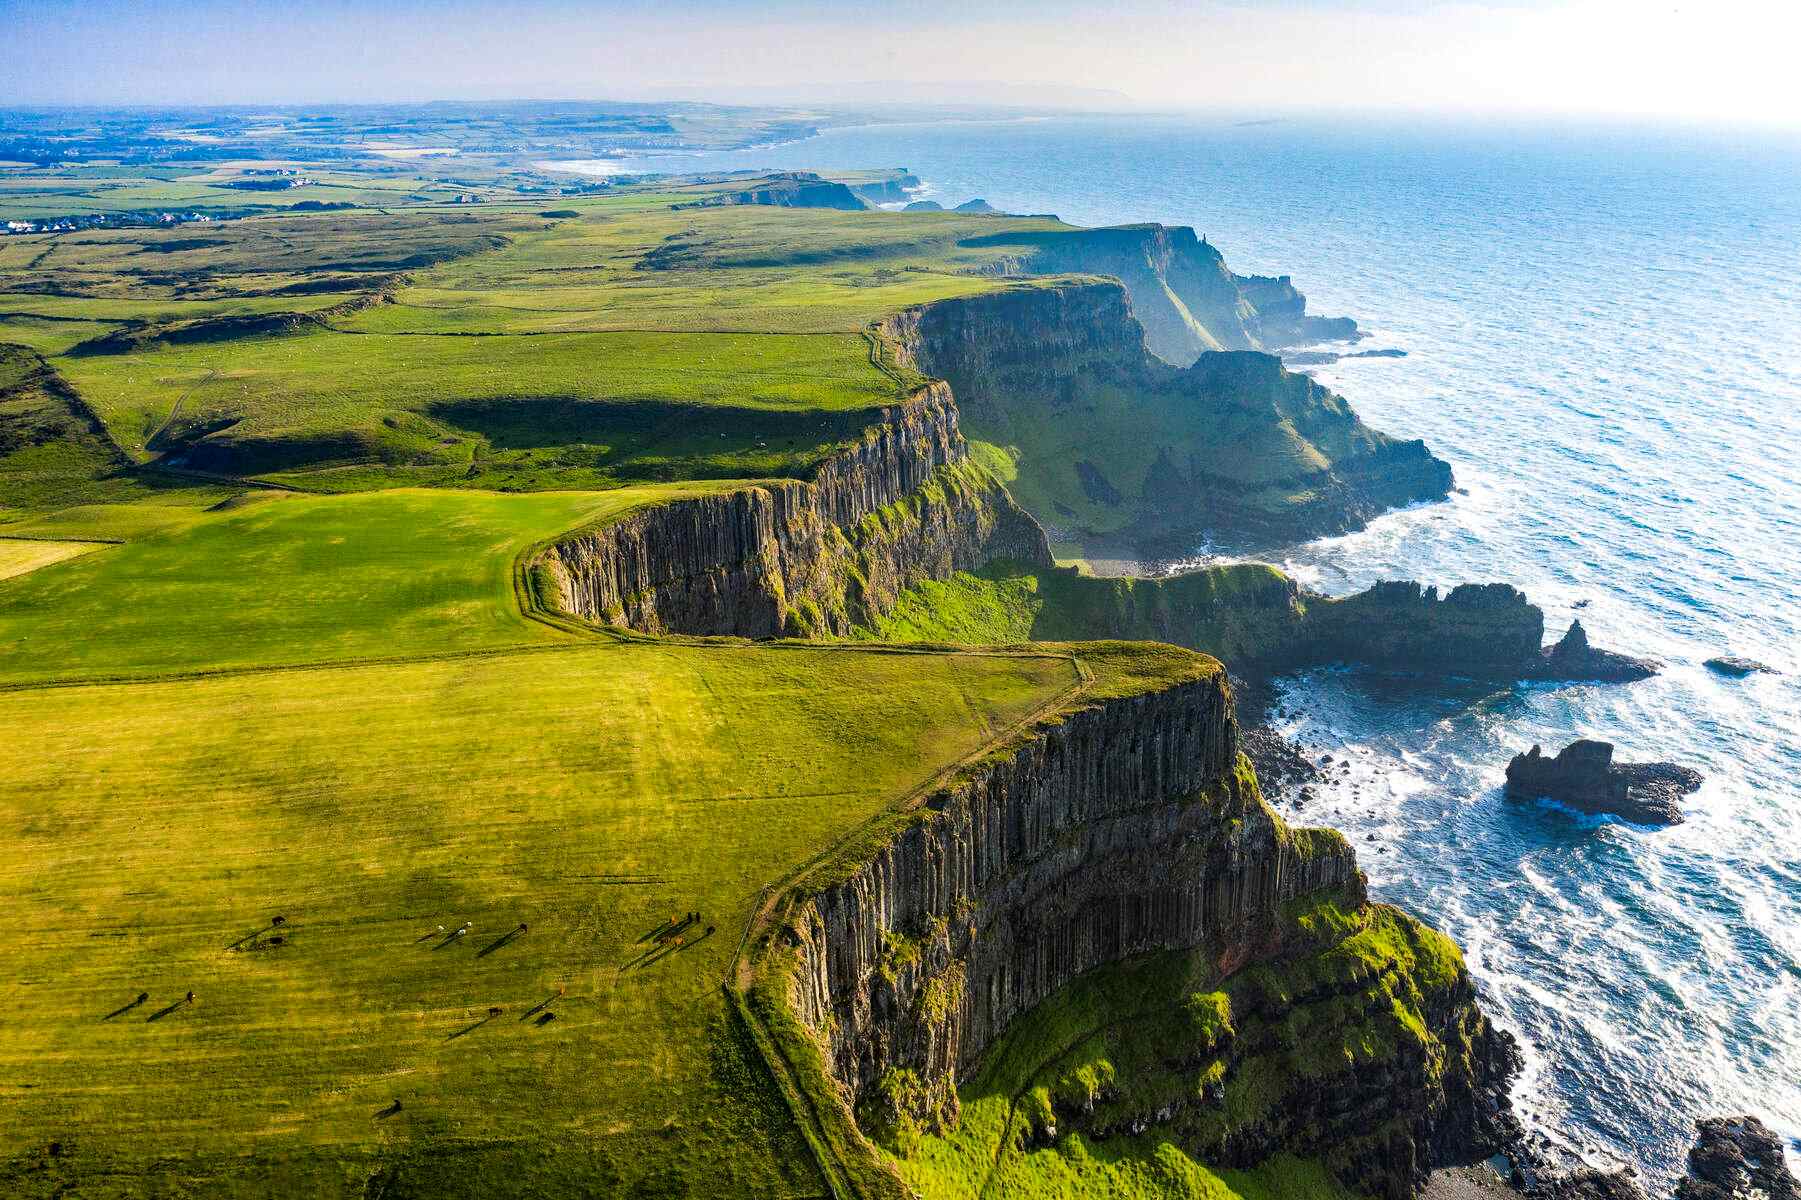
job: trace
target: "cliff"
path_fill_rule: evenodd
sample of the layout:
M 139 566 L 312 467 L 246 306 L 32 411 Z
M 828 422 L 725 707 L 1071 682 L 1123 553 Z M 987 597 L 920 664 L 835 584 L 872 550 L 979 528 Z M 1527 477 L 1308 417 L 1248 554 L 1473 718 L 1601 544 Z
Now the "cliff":
M 699 200 L 671 205 L 677 209 L 705 208 L 744 205 L 851 210 L 861 210 L 870 207 L 849 186 L 806 172 L 773 174 L 757 180 L 750 186 L 737 190 L 711 195 Z
M 987 643 L 1125 638 L 1168 642 L 1216 655 L 1247 677 L 1334 663 L 1351 663 L 1387 670 L 1505 680 L 1627 682 L 1655 675 L 1660 664 L 1591 646 L 1579 621 L 1554 645 L 1542 645 L 1545 614 L 1520 591 L 1506 584 L 1462 584 L 1446 592 L 1410 581 L 1381 582 L 1353 595 L 1335 599 L 1306 591 L 1274 566 L 1256 563 L 1221 565 L 1155 578 L 1090 576 L 1070 567 L 1045 569 L 997 561 L 985 570 L 905 592 L 872 631 L 891 640 Z
M 1307 316 L 1305 299 L 1288 277 L 1238 276 L 1228 268 L 1220 251 L 1187 227 L 1143 224 L 1100 228 L 1047 231 L 1010 231 L 968 240 L 970 246 L 1017 248 L 1017 254 L 1004 259 L 999 269 L 1007 273 L 1106 275 L 1119 279 L 1127 289 L 1150 351 L 1169 363 L 1185 367 L 1209 350 L 1274 350 L 1293 345 L 1360 337 L 1352 319 Z
M 905 404 L 882 411 L 857 445 L 826 460 L 807 481 L 774 481 L 652 507 L 602 527 L 564 538 L 549 548 L 537 564 L 544 595 L 565 612 L 650 633 L 727 634 L 751 637 L 842 635 L 884 610 L 901 590 L 924 579 L 941 578 L 1003 556 L 1049 565 L 1041 530 L 1011 502 L 1005 488 L 969 459 L 949 390 L 933 383 Z
M 993 1107 L 981 1084 L 1002 1063 L 1029 1062 L 1032 1076 L 1068 1066 L 1036 1052 L 1028 1030 L 1087 990 L 1144 969 L 1186 981 L 1153 1015 L 1187 1012 L 1198 994 L 1221 1016 L 1147 1046 L 1123 1020 L 1136 1010 L 1111 1001 L 1099 1010 L 1120 1059 L 1148 1054 L 1136 1083 L 1047 1099 L 986 1154 L 998 1162 L 1023 1145 L 1055 1152 L 1061 1137 L 1170 1136 L 1199 1162 L 1253 1168 L 1283 1154 L 1309 1157 L 1357 1189 L 1399 1200 L 1433 1163 L 1484 1153 L 1506 1129 L 1502 1095 L 1513 1064 L 1507 1043 L 1483 1019 L 1454 947 L 1401 913 L 1367 902 L 1351 848 L 1335 833 L 1287 829 L 1264 803 L 1242 750 L 1223 668 L 1214 660 L 1172 648 L 1112 644 L 1073 647 L 1085 667 L 1081 691 L 776 889 L 765 920 L 751 932 L 735 1005 L 837 1190 L 846 1195 L 900 1195 L 896 1177 L 921 1169 L 920 1139 L 956 1137 L 965 1103 Z M 846 632 L 888 608 L 903 590 L 999 559 L 1053 571 L 1039 530 L 967 451 L 948 386 L 935 382 L 891 410 L 808 480 L 756 485 L 664 505 L 558 541 L 537 560 L 538 587 L 569 612 L 653 633 L 830 635 Z M 1154 619 L 1172 621 L 1255 595 L 1279 625 L 1299 611 L 1292 584 L 1268 568 L 1245 568 L 1242 586 L 1189 595 Z
M 1099 281 L 1025 287 L 933 304 L 887 320 L 882 330 L 922 372 L 947 380 L 958 397 L 970 435 L 1019 451 L 1015 496 L 1064 543 L 1086 548 L 1122 544 L 1143 557 L 1187 553 L 1203 539 L 1236 544 L 1264 544 L 1352 530 L 1389 508 L 1448 495 L 1452 471 L 1419 441 L 1398 441 L 1363 424 L 1342 398 L 1263 353 L 1207 353 L 1188 368 L 1174 368 L 1148 351 L 1136 304 L 1120 284 Z
M 918 176 L 904 169 L 898 169 L 875 178 L 855 177 L 846 177 L 842 180 L 858 198 L 870 205 L 889 204 L 906 201 L 911 194 L 923 185 Z
M 1263 803 L 1241 753 L 1223 668 L 1206 666 L 1145 692 L 1090 698 L 938 789 L 868 857 L 802 882 L 772 950 L 769 1010 L 792 1014 L 792 1037 L 816 1043 L 825 1092 L 886 1148 L 902 1177 L 936 1195 L 945 1181 L 919 1177 L 968 1139 L 958 1131 L 965 1101 L 992 1114 L 997 1069 L 1018 1085 L 1066 1077 L 1084 1081 L 1011 1102 L 1002 1140 L 979 1150 L 1010 1170 L 1039 1169 L 1010 1159 L 1021 1149 L 1053 1150 L 1073 1132 L 1093 1141 L 1156 1130 L 1202 1162 L 1252 1168 L 1279 1153 L 1320 1158 L 1350 1186 L 1391 1198 L 1409 1195 L 1429 1164 L 1483 1154 L 1507 1129 L 1500 1096 L 1514 1059 L 1477 1010 L 1473 989 L 1450 943 L 1393 910 L 1366 903 L 1351 848 L 1334 833 L 1288 830 Z M 1075 1069 L 1037 1028 L 1072 1003 L 1141 1070 L 1116 1084 Z M 1172 1012 L 1212 1014 L 1165 1031 Z M 1174 977 L 1166 1011 L 1150 1001 Z

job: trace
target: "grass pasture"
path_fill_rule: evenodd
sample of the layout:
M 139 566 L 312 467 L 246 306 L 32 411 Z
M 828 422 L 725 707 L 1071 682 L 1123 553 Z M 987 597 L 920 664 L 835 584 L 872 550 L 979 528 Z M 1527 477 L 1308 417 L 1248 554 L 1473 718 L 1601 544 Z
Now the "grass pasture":
M 240 1155 L 322 1188 L 324 1178 L 397 1163 L 429 1176 L 433 1153 L 468 1156 L 449 1195 L 521 1170 L 516 1189 L 619 1186 L 658 1173 L 727 1190 L 809 1194 L 805 1157 L 726 1031 L 718 983 L 759 889 L 936 768 L 975 748 L 1074 680 L 1062 656 L 919 655 L 822 649 L 589 644 L 549 652 L 0 694 L 0 817 L 13 850 L 0 868 L 0 951 L 15 967 L 1 988 L 0 1071 L 8 1096 L 0 1175 L 15 1196 L 65 1172 L 143 1195 L 144 1177 L 205 1178 L 222 1189 Z M 660 956 L 639 938 L 673 913 L 699 910 L 716 932 Z M 562 987 L 549 1024 L 521 1017 Z M 467 921 L 471 935 L 443 947 L 432 931 Z M 149 1021 L 192 988 L 198 1001 Z M 65 1148 L 47 1167 L 39 1150 L 53 1140 Z
M 890 364 L 878 369 L 863 331 L 875 319 L 937 299 L 1033 284 L 1000 276 L 1007 249 L 971 245 L 997 228 L 995 217 L 727 208 L 674 211 L 669 202 L 708 192 L 704 184 L 676 194 L 641 188 L 561 201 L 553 217 L 499 204 L 465 212 L 398 210 L 272 215 L 173 229 L 118 229 L 12 239 L 0 248 L 0 335 L 39 352 L 131 457 L 333 492 L 403 484 L 528 490 L 617 487 L 652 481 L 799 475 L 868 423 L 847 415 L 890 402 L 920 380 Z M 1042 219 L 1005 219 L 1025 231 L 1059 227 Z M 114 352 L 94 352 L 111 333 Z
M 133 541 L 0 583 L 0 686 L 55 680 L 182 673 L 474 651 L 567 641 L 567 634 L 523 617 L 514 591 L 513 562 L 522 551 L 551 535 L 618 515 L 648 503 L 721 486 L 702 483 L 594 493 L 541 493 L 519 496 L 443 491 L 390 491 L 342 496 L 248 493 Z

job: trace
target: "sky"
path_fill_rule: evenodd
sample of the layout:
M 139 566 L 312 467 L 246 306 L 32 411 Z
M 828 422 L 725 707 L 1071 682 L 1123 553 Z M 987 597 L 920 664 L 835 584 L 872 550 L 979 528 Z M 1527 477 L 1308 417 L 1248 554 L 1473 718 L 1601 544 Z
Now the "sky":
M 0 0 L 0 104 L 304 103 L 448 99 L 572 99 L 867 100 L 889 83 L 902 99 L 1061 101 L 1083 107 L 1109 102 L 1158 109 L 1285 113 L 1336 110 L 1661 119 L 1801 129 L 1801 0 L 1273 0 L 1081 0 L 916 0 L 764 0 L 523 0 L 83 0 L 67 3 Z

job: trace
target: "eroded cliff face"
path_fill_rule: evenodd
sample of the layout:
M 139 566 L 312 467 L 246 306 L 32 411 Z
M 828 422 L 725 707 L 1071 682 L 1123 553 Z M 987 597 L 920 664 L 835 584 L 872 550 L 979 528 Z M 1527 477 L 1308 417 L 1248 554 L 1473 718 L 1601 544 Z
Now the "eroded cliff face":
M 888 320 L 883 330 L 924 373 L 949 381 L 962 406 L 970 435 L 1020 450 L 1017 498 L 1061 540 L 1090 546 L 1114 541 L 1149 557 L 1187 553 L 1203 539 L 1251 545 L 1344 532 L 1393 507 L 1448 495 L 1451 470 L 1419 441 L 1397 441 L 1363 424 L 1342 398 L 1263 353 L 1204 353 L 1189 368 L 1174 368 L 1148 352 L 1136 304 L 1120 284 L 1096 282 L 1022 288 L 932 304 Z
M 654 634 L 736 635 L 749 637 L 842 635 L 884 608 L 905 587 L 1004 557 L 1049 563 L 1042 532 L 993 478 L 969 460 L 948 387 L 935 382 L 901 405 L 882 411 L 859 443 L 823 462 L 812 480 L 757 485 L 663 504 L 557 542 L 539 562 L 550 599 L 565 612 Z
M 1203 680 L 1081 708 L 931 797 L 924 814 L 856 870 L 817 889 L 788 921 L 791 1008 L 818 1043 L 827 1072 L 867 1132 L 906 1158 L 895 1126 L 941 1134 L 959 1122 L 958 1085 L 976 1075 L 1018 1022 L 1035 1020 L 1116 965 L 1173 955 L 1210 986 L 1238 988 L 1217 1003 L 1221 1018 L 1167 1032 L 1149 994 L 1094 1007 L 1090 1037 L 1116 1036 L 1144 1070 L 1116 1087 L 1079 1063 L 1059 1063 L 1044 1037 L 1020 1035 L 1043 1051 L 1044 1086 L 994 1155 L 1052 1146 L 1073 1130 L 1097 1140 L 1158 1128 L 1205 1162 L 1251 1167 L 1280 1152 L 1323 1158 L 1359 1189 L 1406 1196 L 1429 1164 L 1483 1151 L 1497 1122 L 1511 1059 L 1481 1014 L 1463 967 L 1419 969 L 1411 949 L 1343 952 L 1358 921 L 1448 942 L 1394 911 L 1367 904 L 1352 850 L 1336 833 L 1285 829 L 1264 804 L 1242 759 L 1223 669 Z M 1048 1086 L 1068 1066 L 1088 1090 Z M 1335 914 L 1322 922 L 1296 916 L 1322 902 Z M 1191 1010 L 1200 996 L 1170 996 L 1171 1011 Z M 1292 1062 L 1294 1029 L 1314 1042 Z
M 1355 322 L 1347 318 L 1323 318 L 1306 315 L 1306 300 L 1287 277 L 1238 276 L 1229 270 L 1220 251 L 1187 227 L 1143 224 L 1053 231 L 1010 231 L 971 240 L 976 246 L 1018 247 L 1018 254 L 1002 260 L 998 269 L 1004 273 L 1105 275 L 1120 279 L 1128 290 L 1150 351 L 1168 363 L 1186 367 L 1208 350 L 1273 350 L 1297 344 L 1359 337 Z

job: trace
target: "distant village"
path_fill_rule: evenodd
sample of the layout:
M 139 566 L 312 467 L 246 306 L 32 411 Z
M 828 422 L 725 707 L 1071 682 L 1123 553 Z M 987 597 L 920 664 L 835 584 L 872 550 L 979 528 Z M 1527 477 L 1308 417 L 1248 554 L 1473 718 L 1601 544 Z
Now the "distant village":
M 5 224 L 6 234 L 59 233 L 98 228 L 169 226 L 211 222 L 242 214 L 210 214 L 198 212 L 158 211 L 141 211 L 104 214 L 88 214 L 32 220 L 8 220 Z

